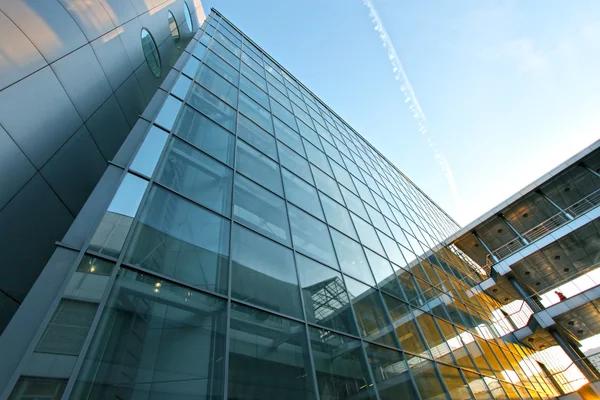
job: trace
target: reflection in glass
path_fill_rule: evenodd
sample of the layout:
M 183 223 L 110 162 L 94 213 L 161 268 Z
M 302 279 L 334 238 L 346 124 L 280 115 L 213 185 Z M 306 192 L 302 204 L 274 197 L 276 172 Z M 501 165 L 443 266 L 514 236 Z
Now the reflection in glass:
M 420 398 L 412 382 L 407 364 L 401 352 L 375 345 L 371 343 L 365 343 L 365 349 L 374 379 L 378 386 L 379 395 L 381 399 L 390 400 L 398 399 L 419 400 Z
M 343 201 L 338 186 L 335 180 L 331 178 L 320 170 L 316 168 L 312 167 L 311 168 L 313 175 L 317 188 L 341 204 Z
M 177 48 L 180 49 L 181 47 L 181 41 L 179 29 L 176 21 L 174 15 L 170 12 L 172 11 L 168 11 L 168 21 L 169 29 L 171 33 L 171 37 L 172 37 L 175 43 Z
M 323 223 L 313 217 L 290 204 L 288 204 L 288 211 L 292 230 L 293 242 L 296 249 L 313 258 L 330 266 L 337 267 L 333 249 L 327 226 Z
M 206 65 L 204 63 L 200 69 L 195 79 L 204 87 L 209 90 L 218 97 L 236 109 L 237 105 L 238 89 Z
M 233 173 L 231 169 L 209 157 L 184 142 L 173 137 L 170 143 L 156 178 L 156 181 L 174 190 L 183 194 L 189 198 L 224 215 L 229 216 L 231 208 L 231 193 Z
M 360 341 L 343 336 L 324 329 L 319 329 L 309 326 L 309 334 L 315 367 L 320 398 L 329 400 L 357 398 L 364 399 L 377 399 L 368 370 L 368 365 L 362 349 Z
M 239 105 L 239 111 L 249 118 L 263 129 L 273 135 L 273 127 L 271 117 L 271 115 L 268 110 L 264 108 L 256 102 L 249 97 L 240 92 L 239 97 L 240 104 Z
M 323 219 L 323 214 L 316 189 L 290 172 L 282 168 L 282 170 L 285 192 L 287 200 L 293 203 L 304 210 L 312 214 L 318 218 Z
M 145 203 L 140 215 L 140 221 L 136 224 L 124 261 L 151 270 L 179 279 L 189 284 L 209 290 L 223 293 L 227 292 L 229 241 L 229 221 L 190 202 L 164 189 L 155 186 L 151 189 L 148 199 Z
M 376 281 L 380 289 L 398 297 L 404 298 L 403 293 L 400 288 L 394 271 L 389 261 L 368 249 L 364 249 L 370 266 Z
M 225 332 L 225 301 L 199 292 L 125 269 L 121 269 L 111 292 L 79 374 L 71 398 L 86 399 L 183 398 L 210 399 L 221 397 L 223 391 Z
M 446 397 L 442 383 L 438 377 L 435 370 L 435 364 L 431 361 L 419 357 L 415 357 L 409 361 L 409 363 L 413 377 L 420 393 L 422 399 L 442 399 Z
M 337 229 L 356 240 L 358 239 L 349 215 L 347 209 L 328 197 L 320 193 L 319 196 L 321 200 L 327 221 L 329 225 Z
M 363 251 L 362 246 L 344 235 L 332 230 L 331 233 L 339 263 L 343 272 L 374 286 L 375 282 L 373 278 Z
M 238 171 L 270 190 L 282 196 L 283 192 L 279 165 L 267 157 L 241 141 L 237 141 L 237 147 L 236 166 Z
M 168 96 L 166 100 L 162 106 L 155 120 L 156 124 L 168 130 L 171 130 L 177 116 L 182 105 L 182 102 L 176 98 L 172 96 Z
M 308 354 L 309 350 L 306 338 L 305 325 L 293 321 L 242 305 L 232 304 L 231 315 L 228 390 L 230 399 L 296 399 L 301 400 L 315 398 L 312 368 Z
M 275 160 L 277 159 L 277 152 L 274 138 L 247 118 L 240 114 L 238 117 L 238 132 L 237 130 L 238 137 L 250 144 L 254 147 Z
M 353 221 L 359 237 L 362 243 L 366 246 L 377 252 L 382 255 L 385 254 L 374 229 L 370 224 L 364 221 L 360 218 L 351 213 L 351 217 Z
M 174 134 L 186 140 L 213 157 L 226 164 L 232 166 L 233 162 L 235 137 L 227 131 L 200 113 L 197 112 L 190 107 L 185 106 L 177 122 L 173 131 Z
M 235 192 L 234 219 L 273 239 L 281 242 L 287 245 L 291 245 L 285 202 L 284 200 L 266 190 L 240 175 L 236 174 L 235 181 Z
M 285 314 L 300 318 L 302 317 L 301 304 L 297 278 L 292 251 L 241 226 L 234 225 L 232 240 L 232 297 Z
M 378 291 L 353 279 L 346 276 L 345 279 L 350 298 L 357 320 L 361 336 L 368 340 L 394 347 L 399 347 L 393 334 L 393 330 L 388 319 L 385 309 Z
M 283 144 L 278 143 L 278 149 L 280 161 L 281 165 L 290 170 L 312 185 L 313 181 L 311 171 L 308 163 L 306 160 Z
M 193 23 L 191 15 L 187 2 L 184 1 L 184 13 L 186 25 L 189 31 L 192 32 L 193 30 Z
M 148 66 L 153 74 L 157 78 L 161 76 L 161 60 L 158 49 L 156 43 L 154 39 L 150 33 L 146 28 L 142 28 L 141 35 L 142 48 L 144 56 Z
M 341 274 L 302 255 L 296 253 L 296 261 L 302 289 L 306 318 L 308 322 L 318 324 L 328 328 L 356 335 L 358 334 L 355 323 L 354 317 L 350 308 L 350 301 Z
M 235 125 L 236 111 L 216 96 L 204 88 L 196 84 L 193 84 L 187 100 L 190 105 L 224 127 L 231 131 L 235 131 Z

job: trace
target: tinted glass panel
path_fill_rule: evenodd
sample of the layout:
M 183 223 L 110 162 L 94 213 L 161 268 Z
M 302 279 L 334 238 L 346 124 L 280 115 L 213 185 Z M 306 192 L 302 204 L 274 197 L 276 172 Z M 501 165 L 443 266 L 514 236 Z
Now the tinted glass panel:
M 288 209 L 292 231 L 293 240 L 295 249 L 300 251 L 330 266 L 337 266 L 327 226 L 323 223 L 308 214 L 289 204 Z
M 236 224 L 233 231 L 232 244 L 232 297 L 285 314 L 300 318 L 302 314 L 299 290 L 292 251 L 274 242 Z
M 232 67 L 214 53 L 211 51 L 209 51 L 204 61 L 205 64 L 209 66 L 216 71 L 234 85 L 238 86 L 239 73 Z
M 353 221 L 359 237 L 362 243 L 372 249 L 381 254 L 385 254 L 373 227 L 369 224 L 361 219 L 352 214 L 351 213 L 351 217 Z
M 229 217 L 231 210 L 231 190 L 233 173 L 231 169 L 198 151 L 191 146 L 177 139 L 173 138 L 169 145 L 167 152 L 157 175 L 156 181 L 174 190 L 183 194 L 191 199 Z
M 285 191 L 287 199 L 299 207 L 308 212 L 321 219 L 323 219 L 323 214 L 316 189 L 298 177 L 284 169 L 282 171 Z
M 303 158 L 299 155 L 287 147 L 279 143 L 278 146 L 279 156 L 281 165 L 289 169 L 296 174 L 308 182 L 312 184 L 313 181 L 311 171 L 308 162 Z
M 275 117 L 273 120 L 274 124 L 276 137 L 281 141 L 294 150 L 300 154 L 304 156 L 304 151 L 301 138 L 298 134 L 284 123 Z
M 240 79 L 240 89 L 263 107 L 268 110 L 269 108 L 269 104 L 268 95 L 264 92 L 257 86 L 244 76 L 243 75 Z
M 312 170 L 315 181 L 317 188 L 332 198 L 341 203 L 343 200 L 337 184 L 334 180 L 327 175 L 321 171 L 313 167 Z
M 337 232 L 331 231 L 332 236 L 339 262 L 343 272 L 372 285 L 375 284 L 361 245 L 360 244 Z
M 237 107 L 237 103 L 238 89 L 206 65 L 202 65 L 197 75 L 196 80 L 204 87 L 210 90 L 214 94 L 222 100 L 226 102 L 233 107 Z
M 278 165 L 267 157 L 260 153 L 241 141 L 237 142 L 237 155 L 236 162 L 237 170 L 272 191 L 281 195 L 283 195 L 281 179 Z
M 408 366 L 401 352 L 396 351 L 369 343 L 367 343 L 365 347 L 368 360 L 375 380 L 378 385 L 378 391 L 381 399 L 391 400 L 394 399 L 420 399 L 411 379 Z
M 251 145 L 272 158 L 277 160 L 277 153 L 275 140 L 272 136 L 242 115 L 238 115 L 238 137 L 241 138 Z
M 344 207 L 325 195 L 321 194 L 319 196 L 321 200 L 327 221 L 329 225 L 337 229 L 356 240 L 358 239 L 348 212 L 345 207 Z
M 273 128 L 271 119 L 271 115 L 268 111 L 253 100 L 249 97 L 240 92 L 240 98 L 239 111 L 246 115 L 250 119 L 268 132 L 273 134 Z
M 188 103 L 201 112 L 213 120 L 231 131 L 234 131 L 235 125 L 236 111 L 207 90 L 198 85 L 194 84 L 188 97 Z

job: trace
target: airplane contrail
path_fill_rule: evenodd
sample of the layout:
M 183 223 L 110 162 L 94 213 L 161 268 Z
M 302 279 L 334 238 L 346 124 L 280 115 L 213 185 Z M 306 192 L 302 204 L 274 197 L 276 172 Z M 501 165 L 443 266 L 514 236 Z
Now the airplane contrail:
M 414 92 L 391 40 L 373 3 L 372 0 L 363 0 L 363 4 L 369 8 L 369 15 L 380 38 L 384 47 L 387 51 L 389 60 L 391 64 L 395 80 L 399 81 L 400 85 L 400 89 L 404 97 L 404 101 L 407 105 L 417 123 L 420 134 L 426 139 L 428 145 L 433 151 L 435 160 L 436 160 L 449 185 L 457 207 L 460 208 L 461 202 L 460 195 L 449 164 L 444 154 L 438 148 L 428 133 L 428 127 L 427 120 Z

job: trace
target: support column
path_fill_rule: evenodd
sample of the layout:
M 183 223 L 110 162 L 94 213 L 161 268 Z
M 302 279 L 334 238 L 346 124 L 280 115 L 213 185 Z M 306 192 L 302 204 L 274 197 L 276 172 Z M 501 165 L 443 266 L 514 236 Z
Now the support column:
M 540 190 L 536 190 L 536 192 L 552 205 L 555 208 L 561 213 L 569 220 L 573 220 L 575 218 L 574 217 L 564 210 L 557 204 L 553 201 Z
M 509 228 L 520 240 L 523 244 L 523 245 L 527 246 L 529 243 L 527 239 L 521 235 L 518 231 L 502 213 L 497 214 Z
M 597 177 L 600 178 L 600 173 L 590 168 L 584 163 L 583 162 L 578 165 L 580 166 L 588 171 Z
M 566 394 L 556 379 L 544 364 L 538 361 L 537 362 L 538 366 L 539 366 L 552 383 L 561 396 Z
M 535 312 L 543 310 L 545 308 L 535 294 L 532 294 L 522 286 L 520 282 L 513 277 L 509 277 L 508 280 L 509 282 L 530 308 Z
M 577 366 L 588 381 L 593 382 L 597 381 L 600 377 L 600 375 L 596 369 L 586 357 L 579 349 L 578 347 L 570 343 L 560 332 L 555 329 L 548 329 L 548 331 L 559 345 L 565 352 L 576 366 Z
M 490 249 L 481 238 L 474 229 L 472 232 L 472 233 L 476 238 L 479 242 L 490 255 L 495 263 L 496 263 L 499 261 L 497 257 L 494 255 Z

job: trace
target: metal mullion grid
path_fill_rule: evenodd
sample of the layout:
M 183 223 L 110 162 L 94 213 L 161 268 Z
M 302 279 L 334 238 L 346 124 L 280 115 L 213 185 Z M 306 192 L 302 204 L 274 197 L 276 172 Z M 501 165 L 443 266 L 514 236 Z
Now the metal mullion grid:
M 167 152 L 167 144 L 173 133 L 168 131 L 168 136 L 157 162 L 153 172 L 153 176 L 148 180 L 148 183 L 137 210 L 118 257 L 117 262 L 108 282 L 92 323 L 88 331 L 87 336 L 83 344 L 69 378 L 62 397 L 63 400 L 67 400 L 70 396 L 92 341 L 109 297 L 111 293 L 121 265 L 127 249 L 132 239 L 135 228 L 139 222 L 140 213 L 148 198 L 156 177 L 159 165 L 161 164 Z M 143 139 L 139 144 L 125 168 L 117 190 L 128 172 L 131 165 L 135 159 L 148 134 L 152 126 L 157 126 L 152 123 Z M 84 254 L 93 236 L 91 234 L 82 249 L 82 254 Z M 169 96 L 167 95 L 164 102 L 154 116 L 153 121 L 157 117 Z M 183 109 L 183 102 L 175 119 L 176 121 Z M 82 259 L 83 255 L 81 255 L 78 262 Z
M 376 398 L 378 399 L 380 398 L 376 383 L 373 375 L 371 369 L 369 361 L 365 351 L 365 342 L 360 334 L 360 329 L 358 325 L 358 319 L 356 316 L 352 302 L 352 300 L 347 292 L 347 286 L 345 280 L 345 276 L 339 264 L 339 259 L 334 245 L 333 239 L 329 230 L 329 224 L 324 224 L 327 226 L 328 230 L 329 237 L 332 245 L 332 249 L 337 262 L 341 278 L 349 300 L 350 311 L 353 317 L 356 330 L 359 334 L 358 340 L 360 341 L 361 345 L 361 355 L 364 359 L 362 361 L 366 363 L 367 368 L 369 377 L 373 386 Z M 318 197 L 320 207 L 323 214 L 325 217 L 325 212 L 322 203 Z M 309 339 L 309 348 L 312 356 L 312 346 Z M 314 177 L 311 169 L 309 167 L 312 178 L 314 182 Z M 309 160 L 309 165 L 313 165 L 310 162 Z M 308 335 L 308 328 L 307 333 Z

